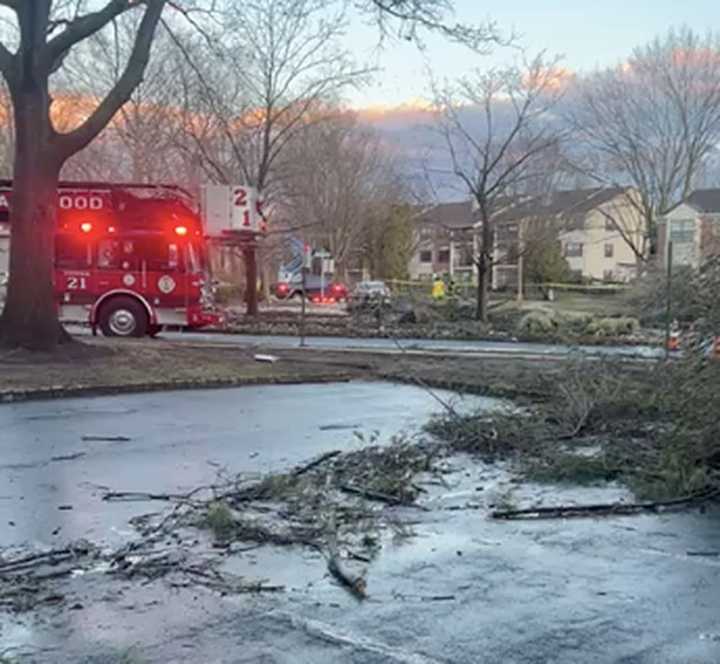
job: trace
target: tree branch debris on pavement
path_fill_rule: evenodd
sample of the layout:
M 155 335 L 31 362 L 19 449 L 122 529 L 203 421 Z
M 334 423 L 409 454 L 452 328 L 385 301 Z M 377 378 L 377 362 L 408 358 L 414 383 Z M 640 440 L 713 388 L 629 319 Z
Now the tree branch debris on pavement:
M 685 423 L 681 429 L 663 413 L 664 403 L 654 397 L 658 369 L 667 377 L 668 368 L 639 367 L 596 361 L 580 363 L 570 362 L 555 369 L 546 381 L 544 399 L 491 413 L 462 413 L 448 407 L 415 438 L 399 437 L 383 446 L 359 436 L 363 448 L 350 451 L 331 450 L 283 472 L 260 475 L 222 471 L 215 482 L 182 492 L 104 490 L 103 501 L 165 502 L 169 508 L 130 519 L 139 537 L 114 552 L 102 552 L 82 541 L 53 551 L 0 557 L 0 606 L 18 611 L 65 600 L 46 583 L 101 564 L 114 576 L 148 583 L 162 579 L 173 586 L 202 586 L 219 593 L 280 592 L 283 587 L 267 582 L 242 578 L 226 572 L 221 565 L 229 556 L 262 546 L 305 547 L 323 554 L 329 574 L 358 599 L 367 597 L 367 570 L 380 552 L 385 532 L 404 538 L 410 534 L 409 510 L 484 510 L 493 507 L 492 499 L 465 501 L 463 505 L 440 505 L 424 487 L 433 484 L 451 489 L 442 474 L 449 472 L 447 460 L 463 455 L 484 464 L 506 461 L 506 467 L 527 479 L 540 482 L 605 483 L 615 481 L 627 483 L 641 499 L 637 502 L 539 506 L 518 509 L 508 499 L 487 516 L 500 520 L 616 516 L 695 508 L 720 497 L 720 472 L 717 453 L 700 448 L 690 471 L 670 455 L 677 435 L 710 442 L 706 431 Z M 451 601 L 452 595 L 437 595 L 426 601 Z M 353 562 L 365 565 L 362 573 L 355 571 Z M 642 493 L 650 483 L 655 495 Z

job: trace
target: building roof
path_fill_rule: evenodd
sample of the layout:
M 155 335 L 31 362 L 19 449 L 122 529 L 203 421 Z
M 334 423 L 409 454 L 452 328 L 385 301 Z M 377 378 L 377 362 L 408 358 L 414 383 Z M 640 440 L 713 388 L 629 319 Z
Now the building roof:
M 500 211 L 496 220 L 505 222 L 538 217 L 545 218 L 563 216 L 567 217 L 584 215 L 619 196 L 626 192 L 626 188 L 616 187 L 609 188 L 596 188 L 556 191 L 544 196 L 526 197 Z
M 716 188 L 714 189 L 702 189 L 694 190 L 683 202 L 695 208 L 700 212 L 709 214 L 720 213 L 720 189 Z
M 502 223 L 534 218 L 572 217 L 584 215 L 604 204 L 625 193 L 627 189 L 619 187 L 594 188 L 556 191 L 544 196 L 527 196 L 504 199 L 494 219 Z M 421 212 L 416 219 L 416 223 L 440 226 L 450 229 L 458 229 L 469 228 L 480 220 L 471 200 L 437 204 Z M 720 206 L 720 190 L 718 190 L 718 202 Z
M 428 209 L 423 211 L 416 219 L 416 223 L 453 228 L 467 228 L 472 226 L 476 219 L 476 215 L 473 209 L 472 201 L 466 199 L 466 201 L 443 203 L 437 204 Z

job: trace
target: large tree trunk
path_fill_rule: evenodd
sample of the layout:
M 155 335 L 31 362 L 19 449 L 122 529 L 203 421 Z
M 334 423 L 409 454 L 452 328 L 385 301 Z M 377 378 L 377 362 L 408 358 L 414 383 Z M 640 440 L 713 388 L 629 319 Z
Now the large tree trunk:
M 10 275 L 5 306 L 0 324 L 0 343 L 10 347 L 22 347 L 37 350 L 50 350 L 58 344 L 71 340 L 60 324 L 53 291 L 54 249 L 57 209 L 57 189 L 60 165 L 49 142 L 47 133 L 37 129 L 48 126 L 48 99 L 46 91 L 34 87 L 18 90 L 14 96 L 16 127 L 15 165 L 10 217 L 11 238 L 10 259 Z

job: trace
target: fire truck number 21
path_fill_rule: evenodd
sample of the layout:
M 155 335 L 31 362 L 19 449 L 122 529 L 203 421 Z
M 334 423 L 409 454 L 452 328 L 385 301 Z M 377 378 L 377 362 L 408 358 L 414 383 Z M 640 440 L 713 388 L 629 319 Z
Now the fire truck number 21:
M 87 281 L 86 277 L 82 276 L 71 276 L 73 275 L 67 277 L 66 286 L 68 290 L 87 290 Z

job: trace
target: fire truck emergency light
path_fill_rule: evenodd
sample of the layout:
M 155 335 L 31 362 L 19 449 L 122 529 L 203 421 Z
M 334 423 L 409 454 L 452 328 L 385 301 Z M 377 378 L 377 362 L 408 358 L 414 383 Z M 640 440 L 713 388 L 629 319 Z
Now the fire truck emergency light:
M 84 222 L 80 224 L 80 230 L 84 233 L 89 233 L 92 231 L 93 227 L 91 223 L 89 222 Z
M 178 236 L 183 237 L 187 235 L 188 231 L 187 227 L 183 226 L 176 226 L 174 230 L 175 230 L 175 232 Z

